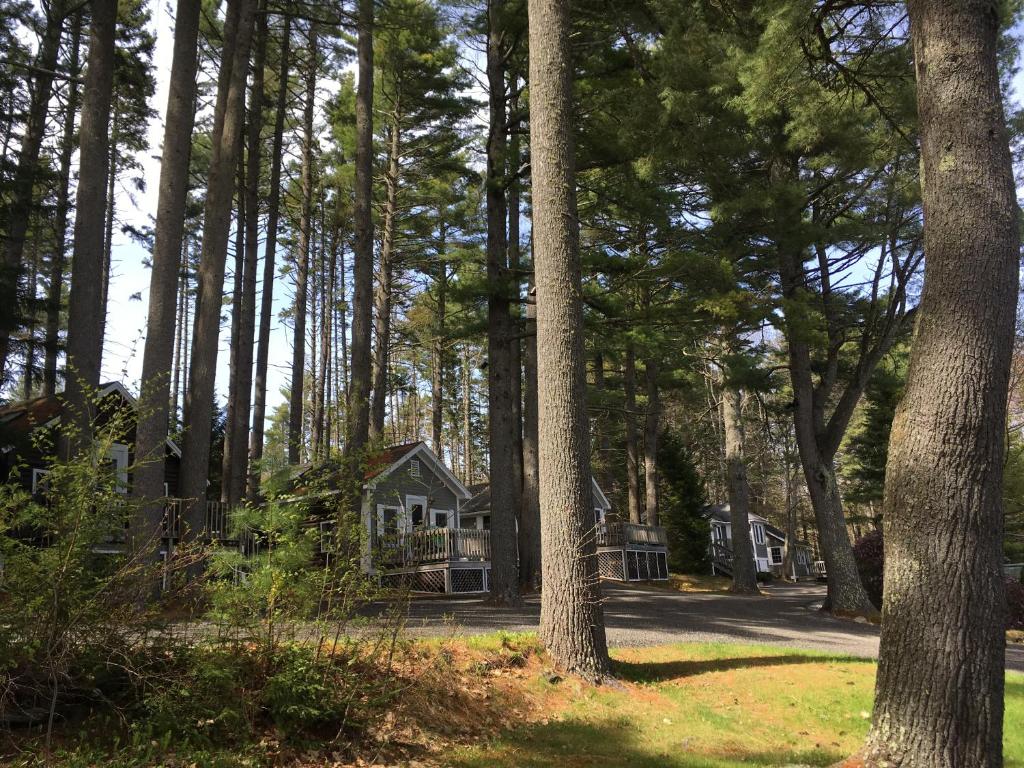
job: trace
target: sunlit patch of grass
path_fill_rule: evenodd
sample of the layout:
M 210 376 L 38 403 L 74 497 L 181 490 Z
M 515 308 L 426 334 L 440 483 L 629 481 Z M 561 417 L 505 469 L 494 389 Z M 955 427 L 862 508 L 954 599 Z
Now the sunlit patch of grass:
M 616 675 L 625 686 L 592 688 L 570 679 L 554 685 L 543 681 L 530 687 L 541 699 L 541 710 L 528 724 L 520 725 L 480 745 L 455 750 L 451 764 L 465 768 L 513 766 L 564 767 L 604 766 L 686 768 L 735 768 L 739 766 L 829 765 L 857 751 L 868 730 L 876 664 L 869 660 L 768 647 L 714 643 L 617 650 L 614 654 Z M 1010 674 L 1007 679 L 1006 766 L 1024 767 L 1024 676 Z

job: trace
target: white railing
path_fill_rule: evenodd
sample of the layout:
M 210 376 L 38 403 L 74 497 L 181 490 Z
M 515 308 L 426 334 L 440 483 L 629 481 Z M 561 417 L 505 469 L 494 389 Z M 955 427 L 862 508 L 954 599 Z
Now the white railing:
M 376 545 L 380 562 L 386 566 L 398 567 L 456 560 L 471 560 L 484 561 L 490 559 L 489 530 L 436 528 L 430 528 L 411 532 L 389 534 L 385 536 L 379 536 Z
M 651 526 L 617 521 L 600 523 L 597 528 L 597 545 L 616 547 L 631 545 L 656 546 L 667 547 L 667 536 L 664 528 L 659 526 Z
M 217 540 L 225 540 L 231 538 L 229 529 L 230 517 L 230 506 L 222 501 L 205 501 L 206 508 L 204 519 L 204 525 L 201 537 Z M 164 538 L 181 539 L 185 505 L 185 500 L 173 498 L 167 500 L 165 507 L 165 514 L 163 524 Z

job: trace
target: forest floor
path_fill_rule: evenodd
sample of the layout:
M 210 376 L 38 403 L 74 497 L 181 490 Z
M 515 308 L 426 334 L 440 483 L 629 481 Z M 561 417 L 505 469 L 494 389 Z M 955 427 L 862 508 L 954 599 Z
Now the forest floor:
M 741 766 L 828 766 L 856 752 L 868 730 L 876 664 L 866 659 L 766 646 L 717 643 L 691 643 L 642 648 L 623 648 L 613 651 L 615 671 L 623 687 L 593 687 L 569 680 L 552 683 L 542 674 L 520 669 L 522 689 L 533 705 L 532 716 L 479 744 L 455 750 L 449 764 L 461 768 L 597 766 L 687 768 L 731 768 Z M 1007 679 L 1004 750 L 1006 767 L 1024 767 L 1024 676 L 1009 673 Z
M 272 726 L 232 744 L 167 740 L 129 740 L 111 745 L 89 720 L 63 731 L 59 747 L 48 756 L 36 750 L 13 753 L 1 763 L 22 768 L 148 767 L 209 768 L 600 768 L 731 768 L 759 766 L 828 766 L 856 752 L 869 727 L 875 668 L 873 660 L 837 653 L 826 654 L 770 645 L 700 642 L 612 650 L 614 680 L 596 687 L 573 677 L 555 674 L 534 633 L 497 632 L 486 635 L 424 639 L 402 644 L 391 665 L 399 677 L 401 694 L 387 703 L 362 736 L 348 743 L 329 738 L 289 740 Z M 1024 768 L 1024 675 L 1007 673 L 1004 750 L 1006 768 Z
M 614 647 L 638 647 L 684 642 L 756 643 L 877 659 L 879 627 L 833 617 L 819 610 L 825 595 L 825 585 L 809 582 L 794 584 L 778 582 L 762 586 L 762 596 L 732 595 L 720 590 L 711 592 L 712 583 L 702 583 L 709 591 L 679 591 L 671 586 L 653 586 L 603 582 L 604 610 L 609 646 Z M 495 609 L 482 598 L 442 597 L 412 600 L 409 604 L 407 630 L 413 636 L 427 637 L 436 635 L 469 636 L 501 631 L 516 632 L 535 631 L 539 621 L 539 596 L 527 596 L 521 608 Z M 1024 645 L 1014 642 L 1006 650 L 1007 669 L 1024 672 Z

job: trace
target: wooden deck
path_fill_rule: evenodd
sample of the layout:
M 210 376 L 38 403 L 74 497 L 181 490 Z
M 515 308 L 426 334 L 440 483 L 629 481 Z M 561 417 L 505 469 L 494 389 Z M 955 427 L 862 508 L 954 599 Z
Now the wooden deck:
M 487 592 L 491 552 L 489 530 L 431 528 L 381 537 L 377 542 L 375 560 L 381 573 L 381 580 L 385 585 L 417 592 L 473 594 Z
M 599 570 L 603 578 L 621 581 L 643 581 L 666 580 L 668 576 L 667 551 L 667 534 L 663 527 L 616 521 L 601 523 L 596 530 Z
M 219 542 L 236 541 L 238 537 L 230 530 L 230 508 L 225 502 L 206 500 L 206 504 L 204 528 L 200 535 L 201 538 Z M 181 538 L 183 523 L 183 513 L 186 501 L 182 499 L 172 498 L 167 500 L 163 525 L 163 534 L 165 539 L 177 540 Z
M 491 553 L 488 530 L 439 528 L 431 528 L 416 531 L 401 533 L 379 538 L 377 544 L 378 562 L 387 567 L 404 567 L 455 561 L 489 561 Z

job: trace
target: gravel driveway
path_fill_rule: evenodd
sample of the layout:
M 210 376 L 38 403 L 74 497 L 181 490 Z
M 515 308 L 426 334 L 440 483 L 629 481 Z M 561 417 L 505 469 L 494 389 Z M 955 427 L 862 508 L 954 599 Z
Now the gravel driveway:
M 878 627 L 834 618 L 817 610 L 826 593 L 823 584 L 780 584 L 764 587 L 764 596 L 747 597 L 710 593 L 679 593 L 660 588 L 605 582 L 603 586 L 605 602 L 605 618 L 610 646 L 638 646 L 690 641 L 758 643 L 802 648 L 863 657 L 878 657 Z M 539 618 L 539 597 L 531 596 L 519 609 L 496 609 L 486 605 L 483 599 L 441 597 L 412 600 L 409 609 L 408 631 L 421 636 L 483 634 L 499 630 L 518 631 L 536 630 Z M 1012 646 L 1007 649 L 1007 668 L 1024 672 L 1024 647 Z

